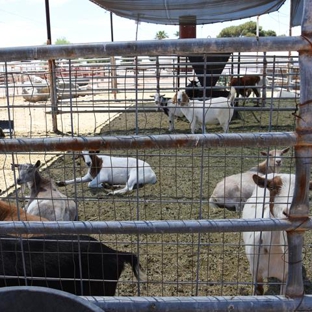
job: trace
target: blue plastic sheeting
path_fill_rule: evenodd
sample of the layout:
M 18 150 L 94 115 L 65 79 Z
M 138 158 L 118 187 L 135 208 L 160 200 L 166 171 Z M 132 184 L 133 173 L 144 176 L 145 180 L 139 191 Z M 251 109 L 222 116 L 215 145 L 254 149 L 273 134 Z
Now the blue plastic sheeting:
M 119 16 L 141 22 L 145 22 L 159 24 L 175 25 L 184 24 L 207 24 L 234 20 L 256 16 L 276 11 L 284 4 L 285 0 L 249 0 L 247 1 L 235 0 L 150 0 L 90 0 L 104 9 L 112 12 Z
M 292 27 L 301 25 L 303 10 L 303 0 L 292 0 L 291 3 L 291 9 L 290 26 Z

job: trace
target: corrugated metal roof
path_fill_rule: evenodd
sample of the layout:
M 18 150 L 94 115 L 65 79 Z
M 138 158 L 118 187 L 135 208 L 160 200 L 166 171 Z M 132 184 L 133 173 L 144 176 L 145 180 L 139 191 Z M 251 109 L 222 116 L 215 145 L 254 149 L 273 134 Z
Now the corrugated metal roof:
M 264 14 L 276 11 L 282 6 L 285 0 L 250 0 L 246 1 L 238 0 L 120 0 L 90 0 L 106 10 L 110 11 L 119 16 L 141 22 L 145 22 L 159 24 L 176 25 L 183 24 L 207 24 L 232 20 L 236 20 Z M 295 2 L 300 2 L 303 0 L 295 0 Z

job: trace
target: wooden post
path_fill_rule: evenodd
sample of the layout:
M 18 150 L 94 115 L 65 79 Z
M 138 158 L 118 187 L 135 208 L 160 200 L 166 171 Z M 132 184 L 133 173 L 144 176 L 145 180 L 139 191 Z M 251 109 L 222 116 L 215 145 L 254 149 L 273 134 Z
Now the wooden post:
M 181 39 L 196 38 L 196 16 L 180 16 L 179 21 L 179 38 Z M 188 72 L 188 68 L 186 67 L 181 68 L 179 64 L 177 69 L 178 83 L 178 88 L 180 85 L 180 80 L 179 78 L 181 70 L 183 72 Z M 180 62 L 180 57 L 178 57 L 178 65 Z
M 188 38 L 196 38 L 196 16 L 181 16 L 179 20 L 179 38 L 183 39 Z

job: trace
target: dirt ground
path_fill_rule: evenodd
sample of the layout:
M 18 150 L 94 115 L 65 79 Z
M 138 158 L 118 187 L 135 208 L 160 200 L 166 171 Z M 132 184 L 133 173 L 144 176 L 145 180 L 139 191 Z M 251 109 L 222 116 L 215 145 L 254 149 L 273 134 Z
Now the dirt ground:
M 14 131 L 11 138 L 34 138 L 57 137 L 61 135 L 53 131 L 54 129 L 51 112 L 51 105 L 50 101 L 44 102 L 30 103 L 24 100 L 22 96 L 14 96 L 14 103 L 9 103 L 10 110 L 6 108 L 5 98 L 0 98 L 0 119 L 5 121 L 10 120 L 14 121 Z M 68 100 L 60 103 L 58 108 L 61 113 L 57 115 L 56 122 L 56 128 L 65 136 L 93 135 L 99 132 L 101 128 L 119 115 L 119 112 L 103 112 L 99 114 L 93 112 L 97 109 L 97 104 L 89 105 L 93 101 L 98 101 L 110 99 L 110 95 L 106 94 L 81 97 L 74 99 L 71 107 Z M 2 165 L 2 173 L 4 178 L 0 181 L 1 197 L 5 196 L 15 188 L 15 180 L 14 173 L 11 169 L 11 163 L 35 163 L 38 159 L 46 167 L 60 155 L 56 153 L 21 153 L 5 154 L 0 155 L 0 162 Z M 124 110 L 129 104 L 121 101 L 115 105 L 116 109 Z M 10 139 L 10 133 L 6 132 L 6 137 Z M 117 99 L 119 96 L 122 100 L 122 95 L 117 95 Z
M 240 218 L 239 213 L 223 209 L 211 209 L 208 204 L 209 197 L 217 182 L 225 176 L 246 170 L 263 160 L 259 148 L 252 147 L 240 148 L 224 148 L 214 149 L 162 149 L 144 150 L 107 150 L 102 152 L 106 154 L 134 156 L 147 161 L 153 168 L 159 181 L 154 185 L 150 185 L 123 196 L 108 196 L 104 190 L 93 192 L 84 184 L 70 185 L 61 189 L 79 202 L 79 220 L 103 221 L 140 220 L 178 220 L 225 219 Z M 115 248 L 134 252 L 139 254 L 141 264 L 147 274 L 147 281 L 139 289 L 129 269 L 123 276 L 119 283 L 117 295 L 170 296 L 248 295 L 252 293 L 251 277 L 242 242 L 241 233 L 208 233 L 204 234 L 166 234 L 134 235 L 101 235 L 101 240 Z M 133 113 L 123 113 L 99 129 L 100 135 L 131 135 L 137 132 L 143 135 L 168 133 L 168 118 L 161 112 L 147 113 L 140 113 L 138 117 Z M 230 132 L 238 132 L 242 133 L 272 131 L 292 131 L 296 125 L 291 111 L 285 112 L 256 112 L 259 123 L 250 111 L 241 113 L 243 120 L 233 120 L 230 126 Z M 84 175 L 86 171 L 85 165 L 79 161 L 74 163 L 72 159 L 72 153 L 58 155 L 42 172 L 56 180 L 62 180 Z M 292 152 L 285 156 L 284 172 L 294 172 L 294 163 Z M 176 133 L 190 133 L 189 124 L 181 119 L 176 121 Z M 311 255 L 310 241 L 307 235 L 305 254 L 305 262 L 309 262 Z M 306 289 L 309 294 L 311 288 L 309 278 L 311 274 L 310 266 L 307 265 Z M 271 284 L 266 290 L 266 294 L 278 294 L 278 287 Z M 210 133 L 219 133 L 222 129 L 218 126 L 207 126 Z M 291 107 L 294 102 L 278 101 L 275 105 Z

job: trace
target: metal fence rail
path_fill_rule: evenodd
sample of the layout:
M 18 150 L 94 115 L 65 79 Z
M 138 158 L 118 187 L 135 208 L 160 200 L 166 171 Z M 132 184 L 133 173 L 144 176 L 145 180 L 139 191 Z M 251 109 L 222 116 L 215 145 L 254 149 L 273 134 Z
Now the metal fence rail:
M 170 311 L 174 312 L 185 311 L 185 312 L 192 311 L 206 312 L 211 311 L 259 311 L 263 312 L 268 311 L 307 311 L 311 310 L 312 302 L 312 296 L 305 296 L 298 298 L 288 298 L 281 296 L 259 296 L 255 297 L 251 296 L 245 297 L 240 296 L 234 297 L 224 297 L 216 296 L 214 297 L 103 297 L 84 297 L 89 301 L 99 306 L 105 311 L 113 310 L 122 312 L 131 311 L 140 311 L 144 312 L 155 311 Z
M 255 52 L 278 51 L 310 51 L 310 46 L 309 37 L 293 36 L 295 37 L 284 37 L 222 38 L 166 40 L 155 41 L 155 40 L 121 42 L 112 42 L 68 45 L 23 47 L 15 48 L 0 48 L 0 61 L 39 60 L 58 59 L 62 58 L 67 59 L 76 59 L 80 57 L 88 58 L 99 57 L 107 57 L 119 55 L 135 56 L 144 55 L 156 56 L 159 55 L 187 55 L 198 54 L 205 55 L 206 53 L 237 52 Z
M 47 223 L 36 221 L 29 222 L 25 221 L 4 221 L 1 223 L 0 234 L 40 234 L 44 233 L 49 234 L 55 233 L 62 234 L 154 234 L 183 233 L 217 233 L 240 232 L 244 232 L 252 230 L 257 231 L 292 231 L 297 230 L 299 231 L 312 229 L 312 222 L 309 218 L 299 221 L 294 221 L 274 219 L 266 219 L 264 218 L 259 220 L 239 219 L 222 220 L 222 219 L 209 220 L 153 221 L 77 221 L 73 222 L 65 221 L 59 221 L 57 222 L 51 221 Z

